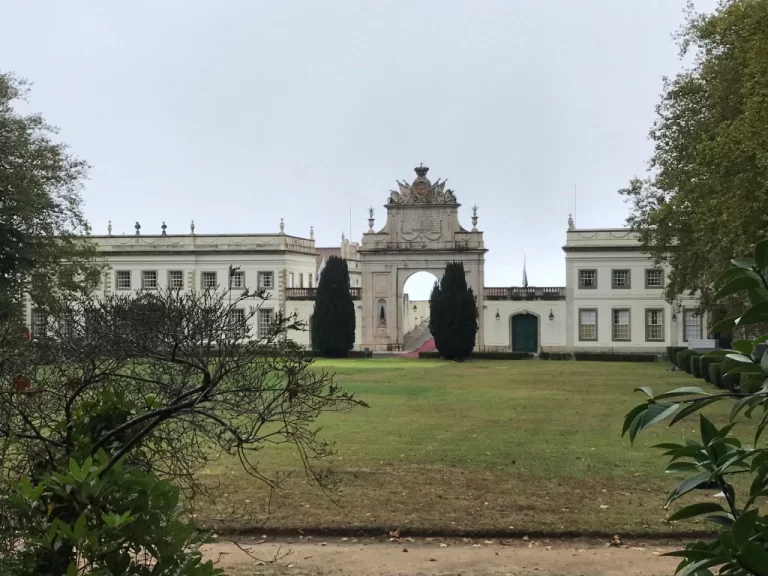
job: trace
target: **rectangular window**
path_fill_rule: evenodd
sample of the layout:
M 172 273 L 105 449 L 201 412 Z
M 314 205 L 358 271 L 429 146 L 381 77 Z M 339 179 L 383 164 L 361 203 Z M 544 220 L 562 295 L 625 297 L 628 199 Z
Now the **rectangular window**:
M 597 309 L 581 309 L 579 312 L 579 341 L 597 341 Z
M 236 289 L 245 289 L 245 271 L 237 271 L 232 274 L 231 280 L 231 288 Z
M 157 289 L 157 271 L 142 271 L 142 289 L 148 290 L 152 290 Z
M 701 316 L 699 316 L 696 310 L 684 310 L 683 314 L 684 328 L 684 341 L 697 340 L 702 338 L 702 327 Z
M 626 269 L 619 270 L 612 270 L 612 289 L 626 289 L 630 288 L 631 284 L 631 275 L 630 270 Z
M 648 309 L 646 312 L 646 341 L 664 341 L 664 313 L 663 309 Z
M 74 332 L 74 320 L 69 317 L 64 317 L 60 319 L 59 325 L 60 331 L 63 338 L 72 339 Z
M 630 309 L 615 309 L 611 311 L 613 316 L 612 331 L 612 337 L 613 341 L 630 341 Z
M 215 289 L 217 286 L 217 272 L 201 272 L 201 289 Z
M 299 287 L 302 288 L 304 287 L 304 275 L 305 274 L 301 273 L 299 275 Z
M 271 327 L 273 316 L 273 310 L 261 308 L 258 312 L 258 337 L 261 339 L 265 338 L 269 335 Z
M 289 272 L 288 284 L 288 288 L 293 288 L 294 286 L 294 274 L 292 271 L 290 274 Z
M 579 288 L 586 289 L 597 289 L 597 270 L 591 269 L 593 270 L 579 270 Z
M 230 310 L 230 317 L 232 325 L 232 333 L 237 337 L 244 338 L 247 332 L 246 327 L 246 320 L 245 309 L 238 308 Z
M 259 272 L 258 277 L 259 289 L 271 289 L 274 287 L 273 276 L 273 272 Z
M 32 334 L 31 334 L 33 338 L 40 338 L 46 336 L 47 323 L 47 319 L 46 315 L 43 311 L 35 308 L 32 312 Z
M 169 289 L 183 289 L 184 285 L 183 278 L 183 271 L 169 271 Z
M 664 284 L 664 271 L 661 269 L 645 269 L 645 286 L 647 289 L 652 288 L 663 288 Z
M 116 290 L 131 290 L 131 271 L 116 271 Z
M 313 274 L 310 273 L 308 276 L 308 286 L 309 288 L 313 288 Z

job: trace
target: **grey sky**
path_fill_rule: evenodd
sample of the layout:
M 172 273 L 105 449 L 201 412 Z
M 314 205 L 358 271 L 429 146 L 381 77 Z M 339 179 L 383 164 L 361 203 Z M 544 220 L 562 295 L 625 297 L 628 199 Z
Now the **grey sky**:
M 574 182 L 578 188 L 577 227 L 622 227 L 628 209 L 616 192 L 631 176 L 643 173 L 652 148 L 647 138 L 664 75 L 674 74 L 681 66 L 672 33 L 682 24 L 684 0 L 330 1 L 190 1 L 132 2 L 3 0 L 0 69 L 14 71 L 34 82 L 31 106 L 61 128 L 61 138 L 94 166 L 85 196 L 87 214 L 97 233 L 105 233 L 110 218 L 116 233 L 131 233 L 137 219 L 145 233 L 159 233 L 162 219 L 172 232 L 187 232 L 194 217 L 198 233 L 276 232 L 282 216 L 288 233 L 305 236 L 314 224 L 318 246 L 338 245 L 342 231 L 348 234 L 350 205 L 354 241 L 366 230 L 367 206 L 377 207 L 377 225 L 383 224 L 384 204 L 397 179 L 413 179 L 412 168 L 421 162 L 430 167 L 430 178 L 445 177 L 461 203 L 462 224 L 469 227 L 470 206 L 476 202 L 487 245 L 486 286 L 519 285 L 524 252 L 531 285 L 564 284 L 563 246 L 568 212 L 574 212 Z M 717 0 L 697 0 L 697 8 L 711 9 Z

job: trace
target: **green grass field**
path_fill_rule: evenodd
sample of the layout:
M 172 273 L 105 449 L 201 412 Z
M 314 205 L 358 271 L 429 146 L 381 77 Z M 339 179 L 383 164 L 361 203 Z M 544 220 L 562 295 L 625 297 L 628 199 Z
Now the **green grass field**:
M 342 479 L 342 492 L 338 506 L 307 481 L 297 457 L 290 446 L 265 449 L 259 463 L 264 472 L 294 472 L 272 503 L 267 526 L 275 528 L 369 528 L 478 531 L 503 530 L 561 533 L 658 533 L 709 528 L 693 522 L 670 525 L 664 522 L 669 513 L 662 508 L 666 494 L 681 478 L 663 474 L 666 461 L 651 445 L 695 435 L 699 426 L 696 417 L 670 429 L 660 425 L 641 435 L 634 447 L 619 435 L 624 414 L 642 399 L 632 390 L 639 385 L 651 385 L 656 390 L 706 383 L 682 372 L 667 372 L 665 364 L 534 361 L 480 361 L 460 363 L 426 360 L 359 360 L 319 361 L 316 366 L 336 372 L 338 382 L 371 405 L 348 413 L 324 415 L 320 421 L 325 437 L 338 442 L 339 455 L 328 462 Z M 236 460 L 214 462 L 205 472 L 205 479 L 221 483 L 221 497 L 216 504 L 199 508 L 197 517 L 209 526 L 243 503 L 263 503 L 267 493 L 263 485 L 243 473 Z M 725 423 L 728 407 L 724 404 L 705 412 L 717 422 Z

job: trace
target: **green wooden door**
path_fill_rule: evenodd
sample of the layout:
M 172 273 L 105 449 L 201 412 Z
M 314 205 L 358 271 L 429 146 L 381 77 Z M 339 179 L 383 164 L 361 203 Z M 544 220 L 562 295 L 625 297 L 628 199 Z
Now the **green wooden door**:
M 520 314 L 512 317 L 512 347 L 513 351 L 517 352 L 538 353 L 538 318 L 531 314 Z

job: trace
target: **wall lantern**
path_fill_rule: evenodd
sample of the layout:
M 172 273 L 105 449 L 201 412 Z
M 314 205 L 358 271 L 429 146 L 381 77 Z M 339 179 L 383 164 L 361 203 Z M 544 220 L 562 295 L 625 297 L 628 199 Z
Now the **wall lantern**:
M 413 309 L 414 312 L 417 312 L 417 306 L 418 305 L 414 304 Z
M 550 309 L 549 316 L 549 320 L 552 321 L 554 320 L 554 316 L 553 309 Z
M 673 311 L 671 318 L 672 322 L 676 322 L 677 320 L 677 315 L 675 311 Z
M 497 311 L 495 315 L 495 317 L 497 321 L 500 320 L 500 314 L 498 308 Z

